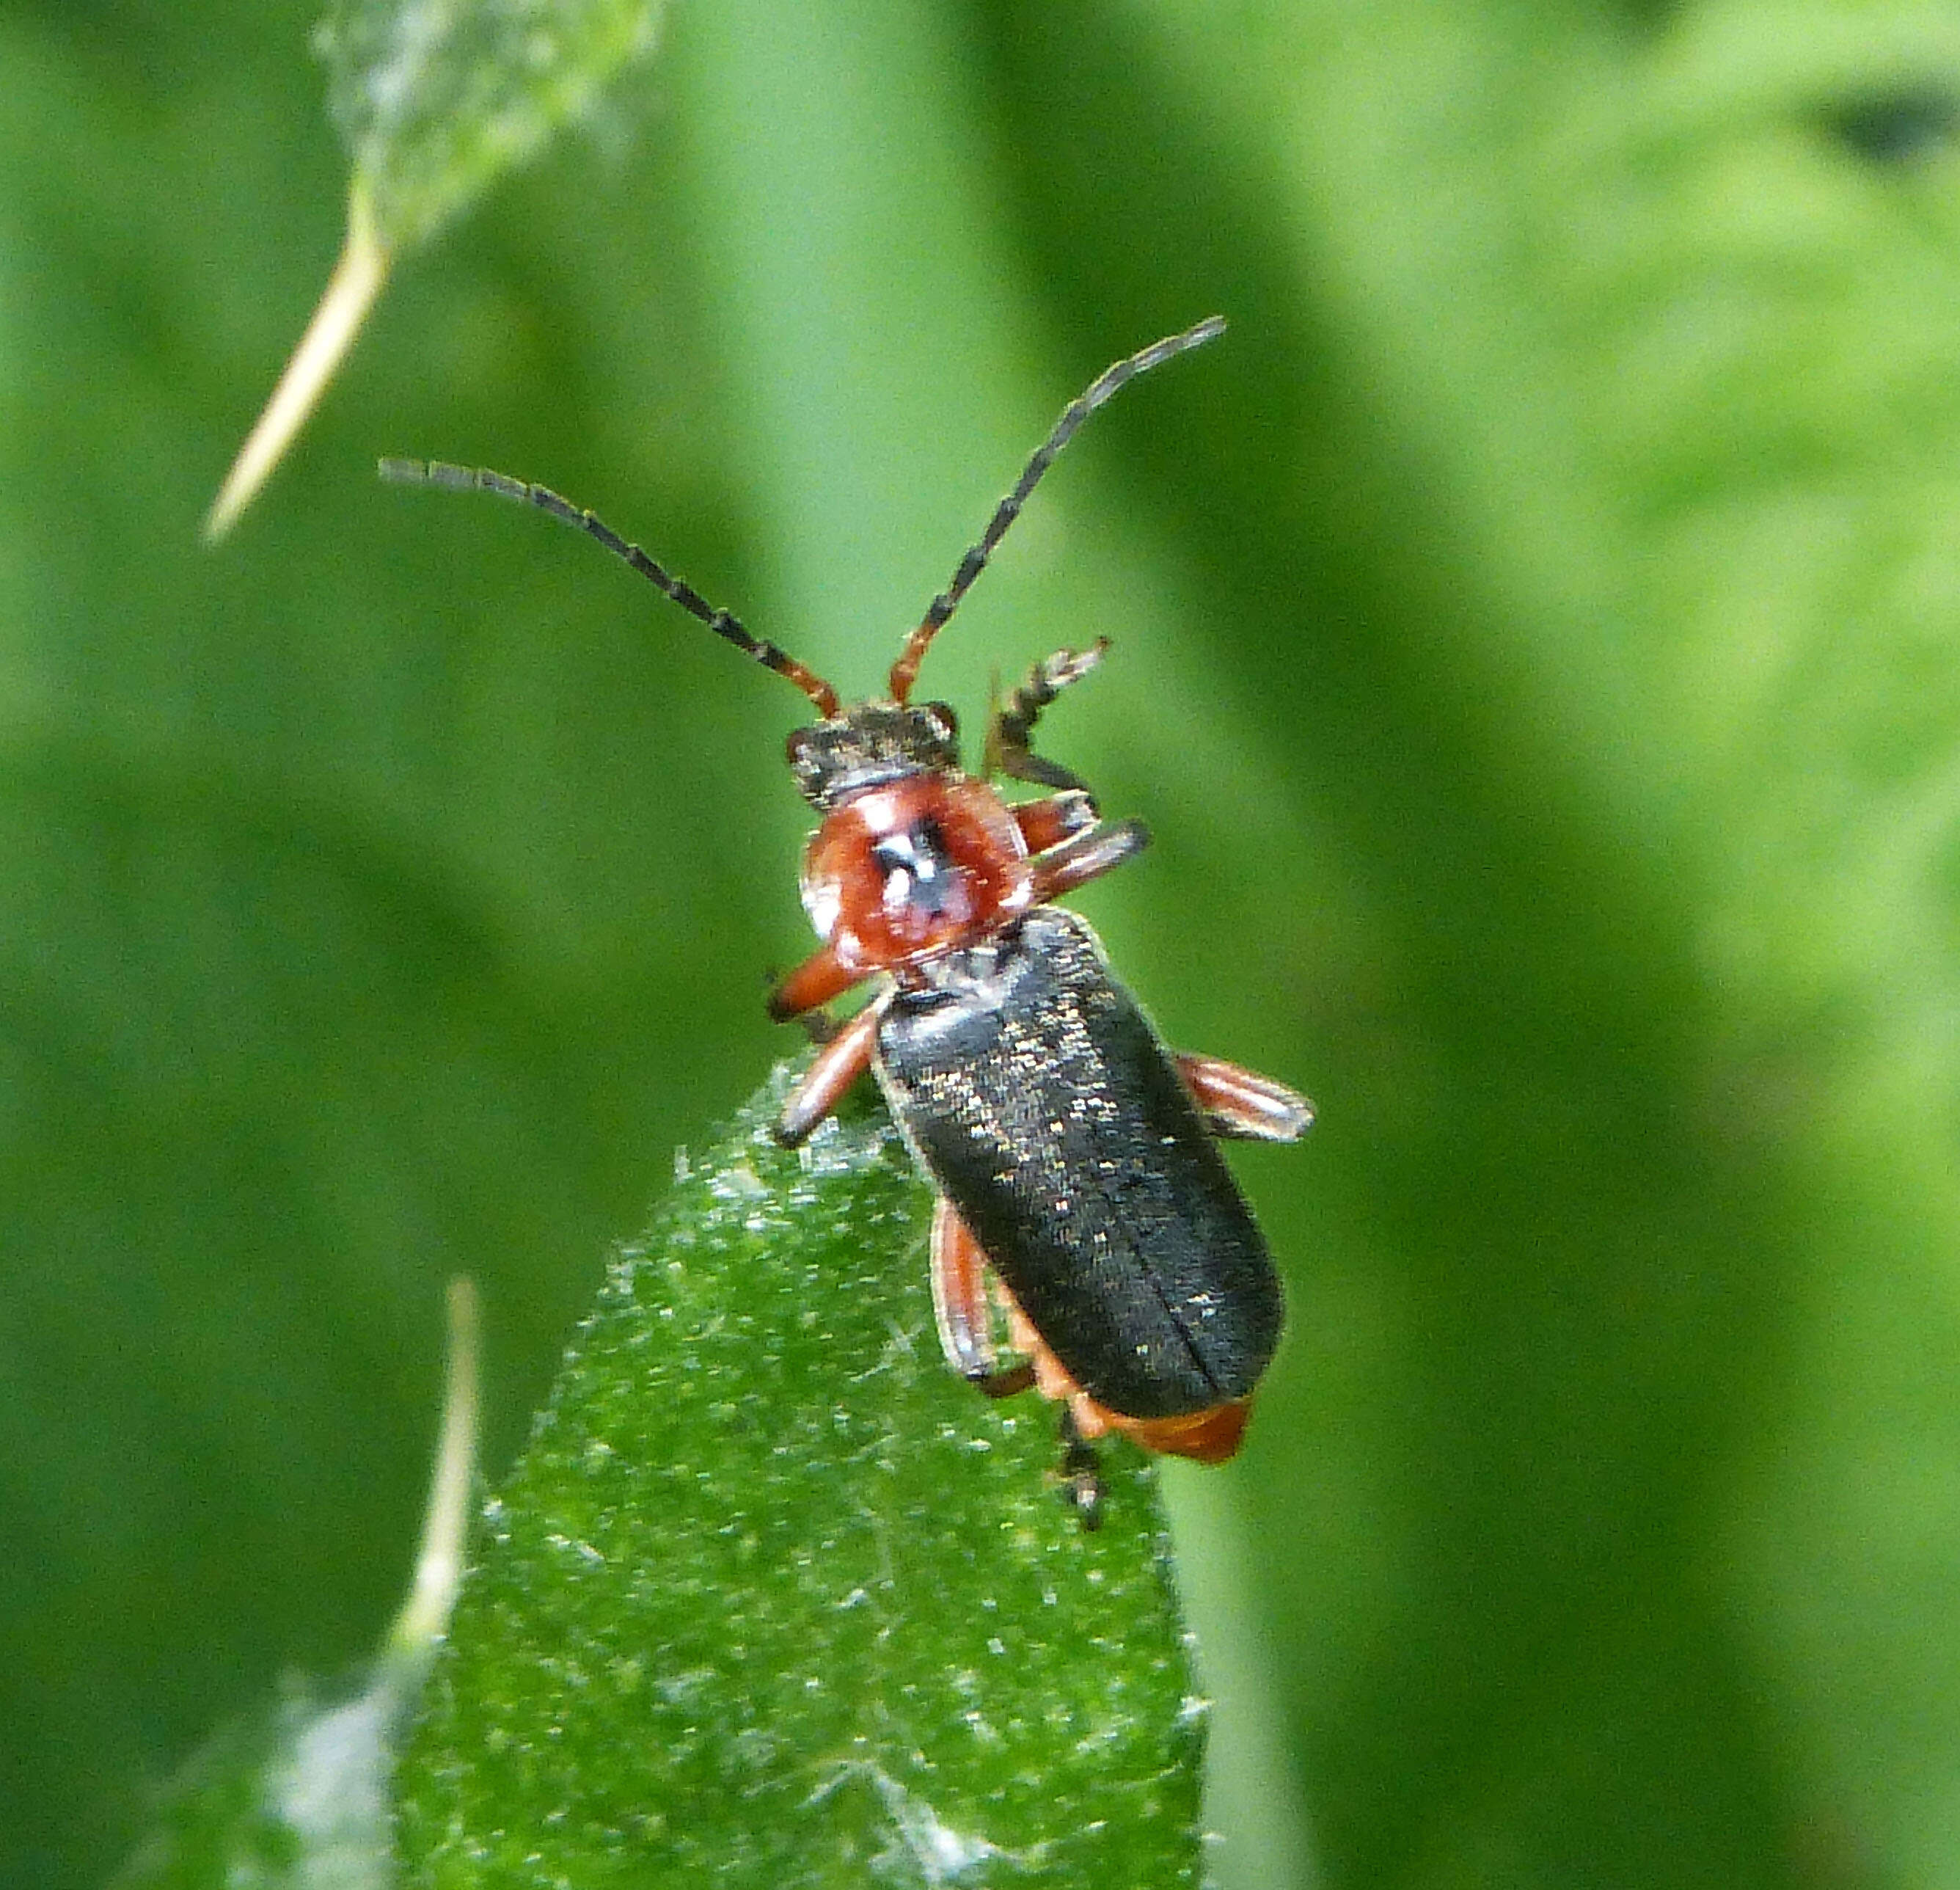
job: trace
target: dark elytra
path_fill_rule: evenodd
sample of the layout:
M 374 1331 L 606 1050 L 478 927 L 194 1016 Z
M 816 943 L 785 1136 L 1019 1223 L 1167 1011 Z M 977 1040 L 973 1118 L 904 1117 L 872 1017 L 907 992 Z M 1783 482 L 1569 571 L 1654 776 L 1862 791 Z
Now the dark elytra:
M 1086 921 L 1060 907 L 1039 907 L 1001 939 L 935 961 L 927 986 L 896 992 L 879 1026 L 874 1069 L 907 1139 L 1022 1308 L 1083 1390 L 1100 1404 L 1138 1419 L 1184 1415 L 1249 1395 L 1271 1356 L 1282 1327 L 1281 1291 L 1263 1241 L 1211 1136 L 1156 1032 L 1119 983 Z

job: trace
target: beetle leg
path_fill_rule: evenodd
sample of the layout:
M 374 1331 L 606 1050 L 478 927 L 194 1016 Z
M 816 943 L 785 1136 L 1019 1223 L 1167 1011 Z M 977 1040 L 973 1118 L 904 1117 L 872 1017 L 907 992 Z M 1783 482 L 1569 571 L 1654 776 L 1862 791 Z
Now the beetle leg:
M 1032 862 L 1036 900 L 1044 904 L 1118 867 L 1140 853 L 1149 844 L 1149 832 L 1141 821 L 1131 819 L 1109 826 L 1086 828 L 1036 857 Z
M 843 1023 L 826 1008 L 819 1007 L 803 1012 L 793 1020 L 800 1028 L 813 1047 L 820 1048 L 833 1041 L 843 1027 Z
M 1064 1482 L 1062 1496 L 1074 1510 L 1084 1531 L 1094 1531 L 1101 1527 L 1106 1493 L 1096 1451 L 1083 1432 L 1072 1403 L 1062 1405 L 1058 1427 L 1061 1449 L 1060 1473 Z
M 1315 1120 L 1315 1108 L 1309 1098 L 1288 1087 L 1227 1060 L 1204 1055 L 1179 1053 L 1175 1057 L 1179 1070 L 1213 1134 L 1224 1138 L 1290 1143 L 1303 1135 Z
M 1034 1382 L 1034 1369 L 1027 1364 L 999 1370 L 991 1335 L 991 1307 L 987 1290 L 985 1253 L 945 1196 L 936 1199 L 931 1236 L 931 1280 L 936 1321 L 943 1354 L 956 1371 L 990 1398 L 1005 1398 L 1026 1390 Z
M 1100 638 L 1083 652 L 1060 651 L 1037 664 L 1004 704 L 996 704 L 990 718 L 985 748 L 986 771 L 1060 789 L 1087 792 L 1084 783 L 1071 772 L 1032 754 L 1031 733 L 1042 710 L 1068 685 L 1080 679 L 1098 663 L 1108 647 L 1107 639 Z
M 1086 791 L 1072 790 L 1015 805 L 1009 809 L 1030 854 L 1040 854 L 1095 826 L 1098 818 L 1094 800 Z
M 849 970 L 840 964 L 831 947 L 826 945 L 812 954 L 778 984 L 768 1000 L 767 1010 L 773 1021 L 785 1021 L 832 1001 L 862 980 L 868 974 Z
M 884 1001 L 875 999 L 856 1014 L 822 1048 L 787 1099 L 773 1132 L 775 1139 L 784 1146 L 794 1146 L 805 1140 L 870 1066 L 877 1027 L 884 1009 Z

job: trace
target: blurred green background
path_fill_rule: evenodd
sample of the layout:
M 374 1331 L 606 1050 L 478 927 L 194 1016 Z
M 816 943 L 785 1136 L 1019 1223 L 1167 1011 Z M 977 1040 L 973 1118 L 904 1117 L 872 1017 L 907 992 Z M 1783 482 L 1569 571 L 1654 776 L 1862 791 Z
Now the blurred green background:
M 467 1269 L 487 1301 L 490 1468 L 508 1461 L 615 1238 L 784 1045 L 760 1016 L 765 975 L 807 948 L 793 875 L 803 818 L 778 759 L 798 703 L 570 534 L 490 503 L 380 487 L 377 453 L 488 463 L 572 493 L 851 691 L 867 690 L 1062 402 L 1112 358 L 1219 308 L 1231 336 L 1128 393 L 1071 450 L 932 659 L 928 683 L 978 722 L 991 674 L 1106 632 L 1110 661 L 1054 713 L 1045 746 L 1156 832 L 1153 854 L 1081 900 L 1171 1037 L 1302 1083 L 1323 1111 L 1310 1146 L 1239 1161 L 1291 1286 L 1292 1333 L 1240 1461 L 1166 1475 L 1220 1719 L 1214 1797 L 1223 1885 L 1960 1885 L 1960 14 L 1912 5 L 1501 4 L 1489 0 L 870 0 L 686 6 L 590 125 L 402 269 L 340 384 L 230 543 L 201 549 L 199 518 L 321 288 L 339 241 L 345 175 L 307 46 L 312 4 L 7 0 L 0 21 L 0 1884 L 79 1890 L 114 1866 L 170 1769 L 289 1668 L 332 1673 L 371 1647 L 405 1581 L 439 1385 L 442 1281 Z

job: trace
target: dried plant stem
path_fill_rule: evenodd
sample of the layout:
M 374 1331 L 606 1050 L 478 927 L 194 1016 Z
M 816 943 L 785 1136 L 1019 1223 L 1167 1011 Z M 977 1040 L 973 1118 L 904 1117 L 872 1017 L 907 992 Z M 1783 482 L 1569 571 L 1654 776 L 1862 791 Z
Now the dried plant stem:
M 270 476 L 348 351 L 387 279 L 390 257 L 376 228 L 366 192 L 358 180 L 350 194 L 348 237 L 322 300 L 271 399 L 245 441 L 204 524 L 203 535 L 208 543 L 222 539 Z

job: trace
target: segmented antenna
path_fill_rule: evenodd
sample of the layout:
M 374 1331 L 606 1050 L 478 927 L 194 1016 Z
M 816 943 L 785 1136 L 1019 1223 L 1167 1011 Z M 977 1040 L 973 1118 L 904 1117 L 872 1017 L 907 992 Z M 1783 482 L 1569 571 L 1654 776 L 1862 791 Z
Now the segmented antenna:
M 485 492 L 517 503 L 532 505 L 590 535 L 720 636 L 796 687 L 814 705 L 819 719 L 829 719 L 837 714 L 840 700 L 833 687 L 774 644 L 754 637 L 729 611 L 711 606 L 686 581 L 671 573 L 637 545 L 624 540 L 590 510 L 578 508 L 552 489 L 485 469 L 474 469 L 439 462 L 383 457 L 378 464 L 379 476 L 390 483 L 434 486 L 447 490 Z
M 1030 458 L 1014 488 L 1001 501 L 980 540 L 966 553 L 947 589 L 935 598 L 918 626 L 909 633 L 889 674 L 888 688 L 892 701 L 905 705 L 926 652 L 982 571 L 1041 478 L 1086 419 L 1133 378 L 1223 333 L 1227 324 L 1223 316 L 1212 316 L 1184 333 L 1165 338 L 1109 367 L 1064 410 L 1048 438 Z

